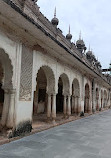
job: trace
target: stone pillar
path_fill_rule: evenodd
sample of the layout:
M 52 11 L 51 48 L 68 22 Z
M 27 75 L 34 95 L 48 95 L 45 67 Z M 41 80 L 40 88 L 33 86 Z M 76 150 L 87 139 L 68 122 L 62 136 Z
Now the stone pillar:
M 71 109 L 70 100 L 70 96 L 68 96 L 68 102 L 67 111 L 67 115 L 70 116 L 71 114 Z
M 48 94 L 48 98 L 47 109 L 47 118 L 49 121 L 51 114 L 51 94 Z
M 33 114 L 36 115 L 37 115 L 37 111 L 38 101 L 38 92 L 36 91 L 34 91 L 34 103 L 33 107 L 34 105 L 33 110 Z
M 8 115 L 7 124 L 6 123 L 7 127 L 12 128 L 14 125 L 14 119 L 15 105 L 15 90 L 13 89 L 14 90 L 10 90 L 10 101 L 9 105 L 10 103 L 9 107 L 9 111 Z M 21 108 L 21 110 L 22 110 L 22 109 Z
M 2 117 L 1 122 L 2 126 L 5 126 L 6 124 L 8 114 L 9 108 L 9 97 L 10 99 L 9 95 L 9 91 L 10 90 L 6 89 L 4 91 L 4 102 L 3 106 Z
M 52 116 L 53 122 L 55 122 L 56 116 L 56 94 L 53 94 L 52 97 Z
M 78 97 L 75 97 L 75 112 L 77 115 L 78 111 Z
M 76 112 L 75 111 L 75 98 L 76 97 L 72 96 L 72 113 Z
M 78 115 L 81 111 L 81 107 L 80 102 L 80 97 L 76 98 L 78 99 Z
M 67 106 L 66 103 L 66 96 L 64 94 L 64 103 L 63 107 L 64 105 L 63 109 L 64 117 L 66 117 Z

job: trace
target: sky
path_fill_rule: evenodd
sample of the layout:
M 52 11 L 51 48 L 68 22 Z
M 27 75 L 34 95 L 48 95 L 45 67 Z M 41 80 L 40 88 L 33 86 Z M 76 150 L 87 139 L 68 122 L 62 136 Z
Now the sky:
M 70 1 L 64 0 L 38 0 L 37 4 L 40 8 L 40 11 L 51 21 L 54 15 L 54 10 L 56 6 L 56 15 L 59 20 L 59 24 L 58 27 L 62 30 L 64 35 L 66 36 L 66 33 L 67 35 L 69 29 L 69 25 L 70 25 L 71 31 L 72 37 L 73 35 L 72 42 L 78 41 L 80 32 L 81 30 L 82 37 L 86 45 L 87 49 L 89 49 L 89 44 L 97 59 L 101 62 L 102 68 L 108 68 L 111 60 L 111 0 L 68 0 Z

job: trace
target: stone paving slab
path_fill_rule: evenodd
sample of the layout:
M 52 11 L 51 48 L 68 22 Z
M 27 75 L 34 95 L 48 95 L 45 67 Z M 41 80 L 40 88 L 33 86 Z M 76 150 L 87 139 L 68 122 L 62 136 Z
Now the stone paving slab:
M 95 115 L 87 116 L 89 117 L 84 118 L 59 126 L 53 128 L 45 131 L 28 136 L 19 140 L 14 141 L 9 143 L 10 144 L 1 145 L 0 148 L 0 158 L 111 158 L 111 110 L 107 110 L 107 111 L 102 112 Z

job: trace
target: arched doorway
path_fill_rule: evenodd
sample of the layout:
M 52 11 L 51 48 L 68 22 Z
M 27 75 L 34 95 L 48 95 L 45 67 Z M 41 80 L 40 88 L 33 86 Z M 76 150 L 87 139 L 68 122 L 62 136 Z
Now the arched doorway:
M 85 95 L 84 108 L 84 113 L 88 113 L 90 111 L 90 107 L 89 103 L 90 95 L 89 85 L 87 83 L 85 86 Z
M 46 122 L 46 121 L 52 119 L 50 118 L 55 119 L 56 117 L 56 103 L 55 86 L 55 78 L 53 72 L 51 68 L 47 66 L 42 66 L 38 71 L 36 81 L 36 90 L 34 91 L 34 95 L 33 112 L 33 121 L 36 121 L 38 118 L 40 122 L 41 121 Z
M 15 91 L 13 87 L 12 80 L 13 72 L 13 68 L 12 63 L 8 55 L 8 53 L 7 55 L 3 49 L 0 49 L 0 86 L 1 84 L 0 89 L 0 100 L 1 108 L 0 112 L 1 118 L 1 124 L 3 127 L 6 126 L 9 128 L 15 127 L 14 126 L 14 116 L 15 108 L 14 110 L 15 104 Z
M 97 87 L 96 90 L 96 110 L 99 110 L 99 91 Z
M 34 115 L 44 113 L 46 112 L 47 105 L 46 107 L 47 98 L 46 91 L 47 85 L 47 81 L 46 76 L 43 69 L 41 67 L 38 72 L 37 78 L 36 79 L 37 83 L 36 90 L 34 93 L 34 100 L 33 113 Z
M 72 113 L 78 114 L 81 110 L 80 107 L 80 92 L 79 83 L 77 79 L 74 79 L 72 85 L 72 108 L 71 109 Z
M 70 99 L 71 99 L 69 91 L 70 87 L 69 80 L 68 76 L 64 73 L 62 74 L 61 74 L 58 80 L 58 92 L 56 100 L 57 104 L 57 113 L 60 112 L 62 112 L 64 115 L 65 118 L 67 114 L 68 118 L 71 114 L 71 110 Z

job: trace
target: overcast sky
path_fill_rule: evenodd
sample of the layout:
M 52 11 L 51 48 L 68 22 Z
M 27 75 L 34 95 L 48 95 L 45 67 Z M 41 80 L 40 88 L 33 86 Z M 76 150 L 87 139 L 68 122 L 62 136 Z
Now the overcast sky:
M 90 45 L 95 55 L 99 60 L 101 63 L 103 68 L 105 68 L 109 67 L 109 64 L 111 60 L 111 0 L 38 0 L 38 4 L 40 8 L 40 11 L 50 20 L 53 18 L 54 14 L 54 9 L 56 6 L 57 14 L 57 18 L 59 19 L 59 23 L 58 27 L 62 30 L 64 35 L 68 34 L 69 23 L 71 28 L 71 33 L 73 36 L 72 41 L 78 40 L 80 31 L 80 29 L 82 33 L 82 37 L 85 43 L 87 48 L 88 48 L 90 43 Z

